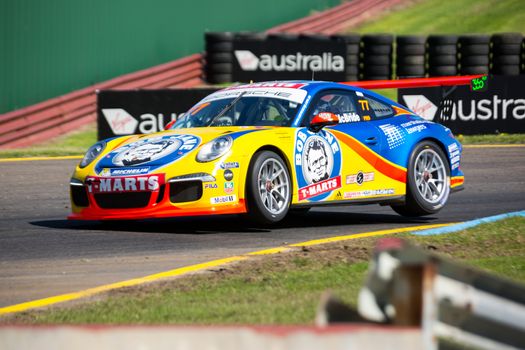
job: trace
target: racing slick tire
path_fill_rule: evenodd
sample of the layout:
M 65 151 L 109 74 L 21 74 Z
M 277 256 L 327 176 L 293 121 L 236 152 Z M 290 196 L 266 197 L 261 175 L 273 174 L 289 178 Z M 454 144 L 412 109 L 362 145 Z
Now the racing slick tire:
M 417 145 L 412 152 L 409 161 L 409 165 L 407 177 L 407 191 L 405 204 L 401 205 L 392 205 L 392 209 L 403 216 L 416 217 L 434 214 L 443 208 L 447 201 L 450 193 L 450 168 L 447 158 L 441 149 L 434 142 L 428 141 L 423 141 Z
M 252 219 L 261 224 L 266 225 L 276 223 L 283 219 L 288 213 L 291 201 L 292 193 L 292 186 L 288 169 L 285 163 L 281 157 L 272 151 L 262 151 L 256 153 L 252 159 L 248 172 L 247 179 L 247 186 L 248 212 Z

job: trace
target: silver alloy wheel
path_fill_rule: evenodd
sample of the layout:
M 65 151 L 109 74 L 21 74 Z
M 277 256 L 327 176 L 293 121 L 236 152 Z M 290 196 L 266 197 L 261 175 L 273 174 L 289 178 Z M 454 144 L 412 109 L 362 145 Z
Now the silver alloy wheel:
M 439 203 L 448 193 L 448 179 L 445 165 L 442 159 L 437 152 L 429 148 L 430 149 L 425 149 L 418 154 L 415 163 L 415 169 L 414 174 L 416 186 L 419 193 L 427 202 L 432 204 Z
M 257 179 L 260 198 L 266 210 L 273 214 L 280 214 L 287 208 L 289 199 L 290 189 L 289 180 L 283 165 L 273 157 L 265 160 L 260 168 Z

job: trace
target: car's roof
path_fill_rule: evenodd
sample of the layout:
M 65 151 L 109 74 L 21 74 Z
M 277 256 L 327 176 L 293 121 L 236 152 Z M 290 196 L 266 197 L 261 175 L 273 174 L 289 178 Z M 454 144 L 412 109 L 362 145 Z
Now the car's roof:
M 399 107 L 406 108 L 395 101 L 393 101 L 386 97 L 369 90 L 347 84 L 345 84 L 334 82 L 309 80 L 285 80 L 281 81 L 271 81 L 259 82 L 247 84 L 243 84 L 236 87 L 274 87 L 293 88 L 306 90 L 308 94 L 312 96 L 321 90 L 332 89 L 342 89 L 350 91 L 358 91 L 369 95 L 383 101 L 383 102 L 395 105 Z M 232 86 L 224 89 L 226 90 L 232 88 Z

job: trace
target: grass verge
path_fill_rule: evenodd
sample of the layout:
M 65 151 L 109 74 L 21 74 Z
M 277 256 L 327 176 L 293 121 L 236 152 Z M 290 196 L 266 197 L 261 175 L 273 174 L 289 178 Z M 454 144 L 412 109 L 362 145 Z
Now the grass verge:
M 0 158 L 34 157 L 45 156 L 58 156 L 79 155 L 83 155 L 90 146 L 96 142 L 97 136 L 96 126 L 92 124 L 75 132 L 60 136 L 35 146 L 13 149 L 6 149 L 0 150 Z
M 328 288 L 345 301 L 355 306 L 358 291 L 364 279 L 373 247 L 378 238 L 367 238 L 305 248 L 293 252 L 255 258 L 239 264 L 166 282 L 114 291 L 101 300 L 88 302 L 74 306 L 54 308 L 44 311 L 33 311 L 15 315 L 6 320 L 10 323 L 43 324 L 65 323 L 70 324 L 87 323 L 122 324 L 312 324 L 320 294 Z M 436 236 L 417 236 L 409 234 L 399 235 L 424 248 L 518 281 L 525 282 L 525 218 L 511 218 L 496 223 L 484 224 L 471 229 L 451 234 Z
M 490 34 L 500 32 L 525 32 L 525 21 L 523 21 L 525 10 L 522 0 L 480 0 L 476 1 L 466 0 L 426 0 L 424 1 L 415 1 L 393 11 L 389 14 L 382 15 L 357 27 L 353 27 L 348 31 L 363 33 L 390 33 L 398 35 L 409 34 L 413 35 L 444 34 L 479 33 Z

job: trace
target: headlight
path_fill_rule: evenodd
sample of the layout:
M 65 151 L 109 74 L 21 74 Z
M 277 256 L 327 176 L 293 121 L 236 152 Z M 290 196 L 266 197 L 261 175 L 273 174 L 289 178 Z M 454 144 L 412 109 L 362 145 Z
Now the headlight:
M 107 143 L 103 142 L 97 142 L 97 143 L 90 147 L 86 153 L 84 157 L 80 163 L 80 168 L 83 168 L 90 164 L 105 148 Z
M 209 142 L 202 146 L 195 159 L 199 162 L 208 162 L 216 159 L 222 156 L 229 151 L 233 143 L 233 139 L 229 136 L 221 136 Z

